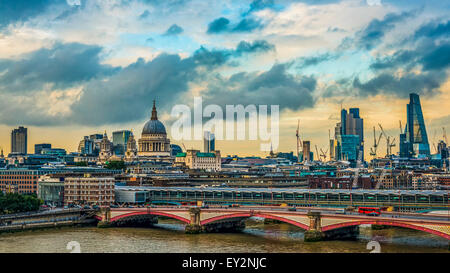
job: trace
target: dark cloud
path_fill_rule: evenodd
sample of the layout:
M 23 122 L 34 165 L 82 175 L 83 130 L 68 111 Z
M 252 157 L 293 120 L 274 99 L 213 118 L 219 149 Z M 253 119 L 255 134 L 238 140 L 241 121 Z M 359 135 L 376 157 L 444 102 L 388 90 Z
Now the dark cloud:
M 247 42 L 243 41 L 234 49 L 218 49 L 208 50 L 202 47 L 191 56 L 183 59 L 178 54 L 161 54 L 149 62 L 141 59 L 123 68 L 102 65 L 100 55 L 102 48 L 95 46 L 76 44 L 57 44 L 49 49 L 41 49 L 26 55 L 22 56 L 20 60 L 0 60 L 0 123 L 11 125 L 19 123 L 30 125 L 59 125 L 80 124 L 90 126 L 121 123 L 142 120 L 149 115 L 152 100 L 157 98 L 160 111 L 166 110 L 178 102 L 179 98 L 189 90 L 189 84 L 202 81 L 209 78 L 211 73 L 215 74 L 214 69 L 227 63 L 232 58 L 236 58 L 246 54 L 251 54 L 274 50 L 274 46 L 264 41 Z M 83 88 L 81 93 L 72 106 L 67 106 L 70 114 L 62 115 L 51 115 L 35 106 L 34 96 L 43 90 L 61 90 L 73 86 L 80 86 L 82 83 Z M 62 101 L 67 94 L 62 91 L 57 99 Z
M 264 27 L 263 23 L 259 20 L 251 18 L 244 18 L 235 25 L 234 26 L 230 25 L 230 21 L 226 18 L 222 17 L 217 19 L 208 24 L 207 34 L 214 34 L 228 32 L 226 33 L 239 32 L 251 32 L 255 30 L 260 29 Z
M 404 50 L 402 49 L 397 51 L 391 56 L 386 57 L 382 58 L 379 58 L 374 62 L 370 65 L 370 68 L 377 70 L 394 69 L 400 67 L 398 66 L 402 66 L 409 69 L 413 67 L 410 67 L 416 65 L 411 63 L 417 58 L 416 52 L 411 50 Z
M 375 95 L 380 93 L 398 96 L 399 97 L 406 97 L 409 93 L 414 92 L 426 95 L 432 96 L 440 92 L 440 87 L 447 81 L 448 69 L 450 66 L 450 43 L 447 32 L 448 22 L 440 23 L 432 22 L 419 27 L 413 35 L 405 40 L 398 42 L 395 48 L 399 48 L 391 55 L 378 57 L 369 67 L 378 74 L 364 83 L 361 82 L 357 76 L 353 83 L 353 87 L 357 89 L 362 96 L 371 95 Z
M 414 49 L 401 49 L 393 53 L 393 55 L 382 58 L 378 58 L 375 62 L 371 64 L 371 68 L 375 70 L 397 69 L 400 68 L 405 69 L 408 71 L 414 68 L 418 67 L 425 71 L 447 69 L 450 65 L 450 41 L 436 44 L 432 41 L 426 41 L 421 43 Z
M 273 0 L 253 0 L 250 4 L 249 10 L 243 15 L 245 16 L 253 12 L 258 11 L 265 9 L 270 8 L 270 9 L 275 8 L 275 1 Z
M 49 84 L 53 85 L 53 88 L 65 88 L 70 87 L 99 76 L 111 75 L 116 70 L 110 66 L 101 64 L 100 59 L 101 47 L 81 44 L 77 43 L 63 44 L 59 43 L 50 48 L 44 48 L 25 55 L 17 60 L 0 60 L 0 70 L 3 66 L 3 73 L 0 73 L 0 91 L 19 93 L 42 89 L 44 85 Z
M 96 125 L 126 122 L 140 120 L 150 115 L 151 104 L 153 99 L 157 99 L 159 109 L 164 109 L 174 104 L 180 95 L 188 90 L 188 83 L 196 79 L 196 70 L 195 72 L 196 65 L 191 58 L 182 59 L 177 55 L 162 54 L 158 56 L 151 61 L 147 62 L 141 59 L 123 69 L 106 80 L 96 80 L 89 82 L 83 91 L 83 94 L 78 102 L 72 108 L 72 122 L 80 124 L 91 125 Z
M 175 36 L 181 34 L 184 30 L 184 29 L 176 24 L 173 24 L 168 28 L 164 34 L 166 36 Z
M 438 89 L 446 79 L 446 74 L 443 72 L 430 72 L 418 74 L 410 73 L 399 76 L 396 76 L 390 73 L 382 73 L 363 83 L 356 77 L 352 86 L 358 90 L 360 96 L 374 96 L 378 94 L 394 95 L 398 97 L 406 98 L 412 92 L 424 95 L 433 95 L 440 91 Z
M 61 5 L 63 4 L 68 6 L 65 0 L 7 0 L 2 0 L 0 3 L 0 29 L 12 23 L 23 22 L 46 11 L 50 6 L 59 4 Z
M 235 57 L 239 57 L 245 54 L 261 53 L 275 50 L 275 45 L 271 44 L 264 40 L 256 40 L 252 42 L 242 41 L 237 45 L 236 49 L 219 49 L 209 50 L 202 46 L 201 48 L 194 52 L 192 57 L 195 63 L 200 65 L 207 66 L 218 66 L 223 65 L 228 62 L 230 58 Z
M 445 69 L 449 67 L 450 67 L 450 43 L 446 43 L 441 45 L 436 46 L 433 50 L 430 51 L 421 58 L 420 61 L 422 63 L 424 71 L 425 70 L 438 70 Z
M 415 31 L 414 38 L 419 38 L 423 37 L 432 38 L 446 37 L 450 37 L 450 21 L 440 23 L 438 22 L 431 22 L 422 26 L 417 30 Z
M 228 78 L 216 77 L 215 80 L 211 81 L 208 90 L 209 91 L 203 95 L 207 104 L 217 104 L 223 106 L 240 104 L 247 105 L 251 104 L 260 105 L 279 105 L 281 110 L 286 109 L 297 110 L 312 107 L 315 102 L 313 94 L 316 89 L 317 83 L 315 77 L 295 76 L 289 73 L 288 70 L 291 64 L 276 64 L 268 71 L 259 74 L 255 73 L 240 72 L 233 75 Z
M 386 33 L 395 28 L 396 24 L 401 22 L 416 15 L 418 13 L 415 11 L 408 12 L 404 12 L 399 14 L 395 13 L 389 13 L 381 20 L 376 19 L 372 20 L 366 28 L 356 33 L 356 37 L 351 42 L 355 43 L 357 47 L 362 48 L 368 50 L 372 49 L 380 43 L 381 43 Z
M 209 50 L 202 46 L 201 48 L 195 51 L 192 57 L 192 58 L 196 64 L 213 67 L 214 66 L 219 66 L 225 64 L 232 55 L 232 51 L 228 50 Z
M 253 43 L 244 41 L 241 41 L 238 45 L 235 50 L 237 54 L 247 53 L 264 52 L 271 51 L 275 49 L 275 45 L 271 44 L 264 40 L 255 40 Z
M 313 56 L 302 57 L 298 59 L 298 68 L 304 68 L 317 65 L 323 62 L 339 59 L 340 55 L 339 53 L 332 53 L 328 52 L 326 53 Z
M 230 22 L 227 18 L 221 17 L 216 19 L 210 23 L 208 25 L 207 33 L 210 34 L 218 33 L 226 31 Z
M 230 31 L 233 32 L 250 32 L 257 29 L 261 29 L 263 26 L 263 25 L 260 20 L 258 20 L 251 18 L 244 18 Z

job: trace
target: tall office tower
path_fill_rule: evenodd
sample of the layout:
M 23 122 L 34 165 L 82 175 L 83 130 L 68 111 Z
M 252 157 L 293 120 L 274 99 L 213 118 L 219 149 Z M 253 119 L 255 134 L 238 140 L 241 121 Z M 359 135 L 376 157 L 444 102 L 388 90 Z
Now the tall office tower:
M 430 149 L 426 129 L 422 111 L 421 106 L 419 95 L 412 93 L 410 95 L 410 102 L 407 106 L 407 118 L 406 137 L 409 144 L 409 152 L 413 155 L 419 157 L 426 157 L 430 155 Z
M 51 149 L 51 144 L 46 144 L 47 143 L 43 144 L 35 144 L 35 154 L 41 154 L 41 152 L 44 148 L 47 149 Z
M 112 139 L 114 154 L 117 155 L 124 155 L 126 150 L 128 139 L 132 133 L 131 131 L 127 130 L 122 130 L 120 131 L 116 131 L 111 135 L 113 135 Z
M 204 152 L 209 153 L 215 150 L 215 135 L 212 133 L 208 131 L 205 131 L 204 134 L 204 140 L 203 138 L 204 144 Z
M 93 145 L 93 149 L 92 154 L 96 156 L 98 156 L 100 152 L 100 145 L 103 138 L 103 134 L 93 134 L 89 136 L 89 139 L 92 141 Z
M 11 134 L 11 152 L 14 153 L 27 154 L 27 130 L 28 129 L 21 126 L 17 129 L 14 129 Z
M 78 148 L 78 153 L 86 155 L 92 155 L 94 152 L 94 143 L 88 136 L 84 136 L 84 137 L 80 142 Z
M 302 156 L 303 154 L 303 160 L 304 162 L 309 161 L 311 161 L 312 160 L 311 155 L 310 145 L 310 141 L 303 141 L 303 151 Z
M 438 154 L 442 155 L 441 156 L 441 159 L 445 159 L 449 157 L 449 153 L 448 155 L 449 150 L 446 143 L 445 142 L 441 140 L 438 144 L 437 146 Z
M 409 142 L 407 139 L 406 133 L 402 133 L 400 134 L 399 143 L 399 156 L 402 158 L 410 158 L 411 156 L 411 154 L 409 150 Z
M 335 131 L 335 139 L 337 142 L 334 146 L 333 152 L 336 160 L 340 160 L 357 161 L 359 153 L 362 153 L 360 158 L 364 159 L 364 125 L 363 127 L 364 120 L 360 117 L 359 108 L 350 108 L 348 113 L 346 109 L 341 109 L 341 121 L 336 124 Z M 331 143 L 330 146 L 331 149 Z

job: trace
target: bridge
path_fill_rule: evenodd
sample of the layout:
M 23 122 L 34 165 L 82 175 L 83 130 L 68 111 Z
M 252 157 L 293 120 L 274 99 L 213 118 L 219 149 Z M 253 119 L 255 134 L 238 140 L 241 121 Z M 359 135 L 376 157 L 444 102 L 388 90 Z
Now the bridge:
M 97 212 L 97 210 L 89 209 L 54 209 L 56 210 L 41 211 L 22 213 L 2 215 L 0 217 L 0 233 L 5 232 L 35 229 L 54 227 L 78 225 L 81 224 L 90 224 L 96 221 L 93 217 Z
M 343 215 L 341 210 L 326 209 L 298 208 L 294 212 L 284 208 L 254 207 L 224 208 L 220 207 L 203 208 L 197 207 L 167 207 L 127 208 L 102 208 L 95 217 L 99 220 L 99 227 L 116 226 L 131 224 L 140 224 L 148 227 L 157 222 L 158 217 L 165 217 L 178 220 L 185 224 L 185 229 L 187 233 L 240 231 L 245 228 L 245 220 L 251 217 L 257 217 L 276 220 L 302 228 L 305 232 L 305 241 L 316 241 L 328 239 L 334 239 L 353 238 L 359 234 L 359 225 L 368 224 L 401 227 L 423 231 L 450 240 L 450 219 L 448 215 L 435 215 L 416 213 L 392 213 L 384 212 L 379 216 L 371 216 L 361 215 L 355 212 L 347 212 Z
M 145 202 L 173 204 L 181 204 L 185 202 L 194 202 L 201 201 L 205 204 L 235 204 L 261 206 L 263 205 L 284 204 L 291 206 L 328 207 L 366 206 L 387 207 L 391 207 L 395 210 L 400 211 L 411 211 L 431 209 L 438 210 L 450 210 L 450 191 L 400 190 L 363 190 L 325 189 L 247 188 L 215 187 L 206 187 L 202 188 L 188 187 L 182 187 L 116 186 L 116 201 L 120 203 L 127 203 L 127 200 L 121 200 L 120 196 L 129 196 L 133 192 L 141 198 L 134 198 L 143 204 Z

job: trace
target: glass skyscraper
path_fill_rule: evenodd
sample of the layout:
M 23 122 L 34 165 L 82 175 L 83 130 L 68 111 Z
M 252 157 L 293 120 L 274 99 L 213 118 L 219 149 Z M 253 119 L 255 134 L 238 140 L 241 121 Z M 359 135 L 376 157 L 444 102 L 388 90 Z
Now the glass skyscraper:
M 126 150 L 126 146 L 128 141 L 128 139 L 132 133 L 131 131 L 127 130 L 120 130 L 122 131 L 117 131 L 113 132 L 113 139 L 114 153 L 116 155 L 124 155 Z
M 204 140 L 203 138 L 204 144 L 204 152 L 209 153 L 213 151 L 215 151 L 215 135 L 212 133 L 208 131 L 205 131 L 204 134 Z
M 410 95 L 410 102 L 407 106 L 407 116 L 406 139 L 408 142 L 408 149 L 411 154 L 417 157 L 426 157 L 430 155 L 430 149 L 426 129 L 419 96 L 418 94 L 412 93 Z
M 341 122 L 336 125 L 335 132 L 335 140 L 332 142 L 330 142 L 330 149 L 332 149 L 333 159 L 336 160 L 344 160 L 356 162 L 358 158 L 360 152 L 362 160 L 364 160 L 364 120 L 360 116 L 359 108 L 350 108 L 348 112 L 345 108 L 341 110 Z

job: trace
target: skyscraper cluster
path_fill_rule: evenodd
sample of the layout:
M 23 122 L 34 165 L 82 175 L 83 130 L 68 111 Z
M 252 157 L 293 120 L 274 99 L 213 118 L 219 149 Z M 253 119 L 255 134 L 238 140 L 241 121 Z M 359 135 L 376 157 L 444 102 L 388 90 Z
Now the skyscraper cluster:
M 346 109 L 341 109 L 341 121 L 336 125 L 335 130 L 335 138 L 332 140 L 330 140 L 330 148 L 331 152 L 332 160 L 344 160 L 353 162 L 357 162 L 358 158 L 364 159 L 364 132 L 363 119 L 360 117 L 359 108 L 350 108 L 348 113 Z

